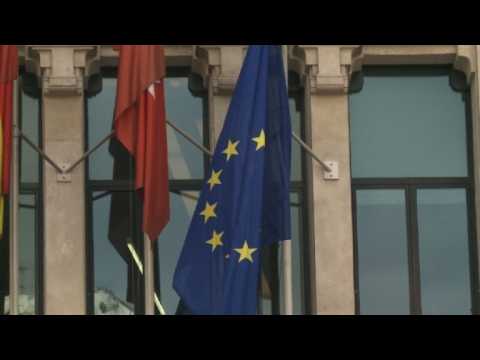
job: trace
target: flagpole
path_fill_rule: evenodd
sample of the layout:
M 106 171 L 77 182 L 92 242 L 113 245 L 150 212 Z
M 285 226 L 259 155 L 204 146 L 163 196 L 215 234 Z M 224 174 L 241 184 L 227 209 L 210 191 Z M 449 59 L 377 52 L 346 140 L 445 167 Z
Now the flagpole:
M 19 282 L 18 245 L 18 224 L 19 204 L 18 171 L 19 157 L 18 153 L 19 145 L 18 116 L 18 81 L 14 81 L 13 110 L 13 117 L 12 121 L 13 131 L 12 152 L 11 161 L 11 179 L 10 200 L 9 204 L 10 208 L 10 266 L 9 301 L 10 315 L 18 315 L 18 296 Z
M 155 292 L 154 283 L 155 285 L 154 276 L 154 262 L 153 245 L 148 236 L 149 235 L 144 234 L 144 264 L 145 296 L 145 315 L 154 315 L 155 313 L 154 298 L 155 300 Z
M 293 292 L 292 269 L 292 243 L 291 239 L 287 239 L 289 240 L 283 242 L 282 260 L 283 278 L 283 296 L 284 300 L 283 305 L 283 315 L 293 315 Z M 287 93 L 288 91 L 288 81 L 289 77 L 288 70 L 288 45 L 282 45 L 286 79 L 287 87 Z

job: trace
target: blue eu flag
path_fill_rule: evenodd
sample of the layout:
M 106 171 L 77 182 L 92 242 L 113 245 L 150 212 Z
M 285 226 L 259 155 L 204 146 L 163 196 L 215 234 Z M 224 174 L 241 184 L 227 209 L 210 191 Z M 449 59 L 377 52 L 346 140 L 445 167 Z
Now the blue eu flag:
M 291 162 L 291 122 L 281 46 L 256 46 L 250 46 L 235 90 L 225 123 L 215 151 L 210 176 L 203 189 L 177 267 L 174 279 L 174 286 L 188 312 L 195 315 L 255 315 L 257 311 L 257 302 L 261 264 L 260 251 L 265 246 L 291 239 L 289 192 Z

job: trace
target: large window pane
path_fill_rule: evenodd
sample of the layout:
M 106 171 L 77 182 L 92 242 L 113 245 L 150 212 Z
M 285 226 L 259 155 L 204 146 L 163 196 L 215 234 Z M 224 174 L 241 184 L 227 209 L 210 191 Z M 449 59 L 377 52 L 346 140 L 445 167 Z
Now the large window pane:
M 182 194 L 171 194 L 171 221 L 161 235 L 158 244 L 158 263 L 160 279 L 160 295 L 161 303 L 168 315 L 173 315 L 176 313 L 179 302 L 179 298 L 173 288 L 173 278 L 176 267 L 188 230 L 197 202 L 199 192 L 182 192 Z
M 20 121 L 20 125 L 23 133 L 29 137 L 36 145 L 39 145 L 40 135 L 39 105 L 39 100 L 31 97 L 24 93 L 21 93 L 21 105 L 20 112 L 21 116 Z M 20 167 L 21 183 L 39 183 L 39 154 L 24 142 L 21 142 L 21 165 Z
M 108 134 L 112 131 L 116 92 L 116 79 L 110 78 L 104 78 L 102 91 L 97 96 L 93 97 L 88 100 L 88 144 L 91 147 L 97 144 Z M 109 151 L 109 146 L 103 146 L 89 158 L 89 172 L 91 180 L 109 180 L 113 178 L 113 171 L 114 161 Z
M 19 296 L 19 314 L 26 315 L 31 315 L 35 314 L 37 289 L 36 282 L 36 262 L 38 258 L 38 243 L 37 236 L 38 232 L 37 221 L 38 206 L 34 195 L 20 195 L 19 222 Z
M 360 314 L 365 315 L 400 315 L 409 314 L 409 278 L 408 274 L 407 241 L 405 194 L 403 190 L 360 190 L 356 192 L 357 210 L 357 236 L 358 258 L 358 269 L 360 300 Z
M 469 248 L 468 221 L 466 191 L 461 189 L 418 190 L 418 213 L 421 283 L 422 305 L 423 313 L 427 315 L 460 315 L 471 314 L 471 295 L 469 271 Z
M 9 275 L 10 271 L 9 250 L 9 237 L 5 236 L 0 239 L 0 315 L 8 314 L 8 308 L 9 286 Z
M 466 129 L 466 107 L 462 93 L 455 92 L 449 85 L 449 70 L 430 68 L 366 68 L 364 74 L 364 85 L 362 90 L 350 97 L 352 160 L 352 174 L 354 178 L 419 177 L 468 177 Z
M 189 81 L 187 77 L 166 78 L 165 84 L 167 117 L 169 121 L 185 131 L 201 144 L 203 144 L 204 111 L 202 98 L 194 97 L 189 90 Z M 96 145 L 112 130 L 117 82 L 115 78 L 104 78 L 102 92 L 94 97 L 90 98 L 88 104 L 88 141 L 90 147 Z M 168 127 L 169 164 L 170 178 L 177 179 L 203 178 L 204 160 L 204 154 L 175 131 Z M 108 146 L 104 146 L 90 157 L 89 168 L 91 180 L 113 180 L 113 160 Z
M 189 90 L 189 79 L 185 77 L 168 78 L 165 83 L 167 111 L 167 116 L 169 120 L 177 126 L 185 131 L 196 141 L 200 144 L 204 144 L 203 135 L 204 117 L 203 102 L 202 98 L 194 97 Z M 169 162 L 170 178 L 175 179 L 202 179 L 204 176 L 204 154 L 178 133 L 169 127 L 168 130 Z
M 112 193 L 94 193 L 93 214 L 93 241 L 94 263 L 94 290 L 95 314 L 104 315 L 130 315 L 135 313 L 135 300 L 138 294 L 137 283 L 135 274 L 138 274 L 134 254 L 128 249 L 128 244 L 133 245 L 134 253 L 138 255 L 140 263 L 142 260 L 142 248 L 138 245 L 143 243 L 143 238 L 140 242 L 134 227 L 135 221 L 134 194 L 130 192 L 116 192 Z
M 302 149 L 299 144 L 292 140 L 292 162 L 291 177 L 292 181 L 300 181 L 302 178 Z M 292 129 L 298 136 L 302 137 L 302 113 L 297 109 L 296 104 L 296 100 L 291 98 L 290 101 L 290 109 L 292 124 Z

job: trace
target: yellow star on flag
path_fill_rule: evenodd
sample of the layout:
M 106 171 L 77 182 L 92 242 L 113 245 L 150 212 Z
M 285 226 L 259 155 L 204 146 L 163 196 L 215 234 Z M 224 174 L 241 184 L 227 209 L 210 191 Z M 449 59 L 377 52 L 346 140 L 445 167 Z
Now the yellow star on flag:
M 254 143 L 255 142 L 257 144 L 256 151 L 258 151 L 266 146 L 266 136 L 264 131 L 262 128 L 260 135 L 257 137 L 252 139 Z
M 218 171 L 220 172 L 216 172 L 213 169 L 211 177 L 208 181 L 207 183 L 210 185 L 210 190 L 211 192 L 216 185 L 221 185 L 222 183 L 220 179 L 221 173 L 222 175 L 223 170 Z
M 227 148 L 222 152 L 227 156 L 227 160 L 228 162 L 231 158 L 231 157 L 239 155 L 237 148 L 238 144 L 239 146 L 240 141 L 233 142 L 230 140 L 229 139 L 228 144 Z
M 212 252 L 214 252 L 218 246 L 223 246 L 222 238 L 224 234 L 222 231 L 222 233 L 218 233 L 215 231 L 214 230 L 212 237 L 207 243 L 208 244 L 212 246 Z
M 215 212 L 215 210 L 218 204 L 216 203 L 212 205 L 207 202 L 204 211 L 199 215 L 204 216 L 204 220 L 205 224 L 207 223 L 210 218 L 216 218 L 217 216 Z
M 257 249 L 251 248 L 250 249 L 248 243 L 246 240 L 242 248 L 238 249 L 234 249 L 240 256 L 239 263 L 243 262 L 241 261 L 247 260 L 251 262 L 252 264 L 254 261 L 252 255 L 254 253 L 258 250 Z

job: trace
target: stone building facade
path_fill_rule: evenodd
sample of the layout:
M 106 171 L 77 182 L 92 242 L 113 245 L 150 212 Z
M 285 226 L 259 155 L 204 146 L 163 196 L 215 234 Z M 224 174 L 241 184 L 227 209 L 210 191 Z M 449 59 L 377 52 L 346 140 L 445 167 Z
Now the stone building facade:
M 285 306 L 284 294 L 293 293 L 296 314 L 342 315 L 383 312 L 415 313 L 442 312 L 476 313 L 478 309 L 478 238 L 475 230 L 480 224 L 480 175 L 479 76 L 480 45 L 288 45 L 288 70 L 293 112 L 299 116 L 296 130 L 318 157 L 338 164 L 338 179 L 329 179 L 323 167 L 299 148 L 294 151 L 298 159 L 298 178 L 293 181 L 292 199 L 302 208 L 296 216 L 301 240 L 291 257 L 294 269 L 292 289 L 284 289 L 282 266 L 276 266 L 277 286 L 269 286 L 265 313 L 282 313 Z M 128 280 L 129 294 L 142 303 L 132 306 L 132 312 L 149 314 L 159 311 L 159 303 L 168 314 L 175 310 L 165 304 L 171 285 L 162 272 L 162 263 L 171 268 L 176 256 L 174 251 L 162 262 L 162 246 L 169 241 L 181 242 L 182 233 L 169 239 L 160 239 L 156 255 L 139 249 L 144 274 L 136 274 L 129 268 L 101 269 L 98 249 L 94 243 L 101 237 L 106 238 L 109 219 L 91 200 L 104 191 L 123 191 L 122 184 L 99 179 L 91 183 L 92 161 L 83 163 L 67 175 L 60 176 L 52 166 L 30 154 L 33 166 L 39 166 L 38 179 L 20 184 L 20 197 L 35 193 L 36 209 L 32 240 L 27 240 L 26 219 L 20 219 L 19 240 L 31 245 L 16 245 L 18 261 L 10 262 L 10 281 L 19 284 L 12 298 L 21 303 L 22 266 L 31 268 L 29 295 L 35 299 L 35 313 L 52 314 L 87 314 L 100 312 L 95 304 L 95 285 L 97 277 L 104 279 L 104 288 L 118 276 Z M 364 107 L 361 98 L 352 98 L 369 87 L 369 69 L 373 69 L 372 78 L 397 79 L 402 77 L 420 79 L 419 84 L 445 76 L 451 86 L 452 97 L 461 92 L 466 105 L 465 118 L 458 120 L 462 130 L 413 130 L 414 134 L 427 133 L 429 138 L 461 135 L 451 143 L 464 143 L 466 166 L 473 171 L 463 174 L 410 174 L 391 177 L 406 179 L 379 184 L 378 189 L 404 191 L 406 200 L 401 203 L 407 215 L 405 229 L 381 229 L 384 212 L 369 207 L 369 212 L 360 209 L 360 192 L 376 188 L 375 184 L 355 183 L 352 168 L 363 140 L 352 139 L 352 132 L 364 136 L 351 121 L 375 115 L 368 110 L 393 104 L 395 97 L 375 103 L 373 90 Z M 111 45 L 19 45 L 22 66 L 19 96 L 32 98 L 29 104 L 19 100 L 17 112 L 21 125 L 27 121 L 29 109 L 35 108 L 39 123 L 30 136 L 36 136 L 37 144 L 59 165 L 69 167 L 108 132 L 111 109 L 105 113 L 104 133 L 92 134 L 93 121 L 103 116 L 102 104 L 94 103 L 103 95 L 111 108 L 111 95 L 105 95 L 106 88 L 113 86 L 118 57 Z M 186 131 L 199 131 L 199 139 L 206 147 L 213 148 L 222 126 L 246 50 L 246 46 L 230 45 L 166 45 L 167 62 L 172 77 L 184 81 L 203 120 L 198 124 L 180 123 Z M 429 189 L 438 185 L 439 189 L 464 188 L 460 179 L 465 179 L 465 218 L 468 224 L 451 235 L 455 243 L 466 243 L 466 254 L 448 242 L 444 246 L 468 260 L 468 281 L 443 278 L 437 279 L 426 273 L 443 261 L 442 256 L 427 262 L 422 240 L 430 236 L 423 232 L 422 211 L 438 213 L 409 203 L 421 199 L 422 185 Z M 180 168 L 185 164 L 178 160 L 178 179 L 172 179 L 172 193 L 192 195 L 203 175 L 193 176 L 195 165 L 186 165 L 185 175 Z M 385 274 L 385 279 L 371 275 L 362 263 L 385 255 L 403 269 L 394 274 Z M 468 292 L 467 305 L 436 305 L 434 292 L 443 287 L 445 292 Z M 391 240 L 400 236 L 405 243 L 405 260 L 399 260 L 390 246 L 363 245 L 372 239 L 386 237 Z M 396 298 L 405 297 L 406 304 L 389 305 L 388 293 L 396 282 L 404 283 L 403 275 L 407 277 L 406 290 Z M 435 151 L 428 163 L 445 164 L 462 161 Z M 369 153 L 369 162 L 383 163 L 381 148 Z M 386 284 L 375 297 L 380 304 L 365 294 L 369 291 L 376 293 L 371 282 Z M 186 145 L 182 142 L 179 147 L 171 150 L 175 165 Z M 190 103 L 172 95 L 168 101 L 179 107 L 178 118 L 183 104 Z M 427 106 L 419 105 L 420 118 L 429 118 Z M 450 113 L 446 102 L 438 101 L 442 114 Z M 445 217 L 432 217 L 427 222 L 445 224 Z M 361 225 L 361 220 L 379 229 L 379 233 Z M 422 98 L 424 91 L 419 89 L 418 101 L 425 104 L 430 100 Z M 411 113 L 416 107 L 406 101 L 403 105 Z M 399 168 L 413 159 L 402 160 L 399 155 Z M 403 135 L 402 124 L 397 123 L 399 137 Z M 437 76 L 431 74 L 431 69 L 441 69 Z M 390 93 L 388 83 L 380 93 Z M 187 213 L 183 222 L 185 228 L 189 226 Z M 367 175 L 359 178 L 391 178 Z M 379 261 L 378 272 L 386 271 Z M 178 89 L 179 83 L 172 82 L 172 89 Z M 375 128 L 370 127 L 368 133 L 376 134 Z M 29 151 L 23 143 L 20 152 Z M 439 127 L 451 123 L 441 120 Z M 444 230 L 458 227 L 456 222 Z M 419 70 L 413 76 L 408 69 Z M 405 141 L 405 149 L 414 146 Z M 449 273 L 457 273 L 455 264 Z M 189 148 L 188 155 L 198 150 Z M 199 162 L 206 160 L 197 154 Z M 183 227 L 181 222 L 171 226 Z

